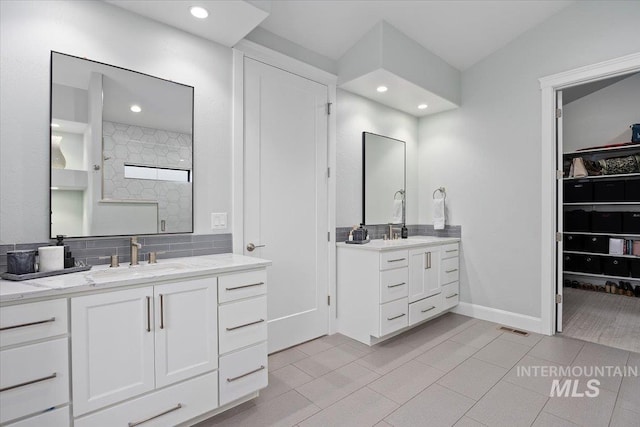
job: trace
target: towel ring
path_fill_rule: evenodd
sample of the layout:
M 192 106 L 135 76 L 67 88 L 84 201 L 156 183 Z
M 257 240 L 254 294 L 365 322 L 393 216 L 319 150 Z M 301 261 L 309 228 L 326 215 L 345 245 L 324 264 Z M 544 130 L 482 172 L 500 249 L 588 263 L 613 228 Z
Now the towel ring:
M 439 192 L 442 194 L 442 198 L 446 200 L 446 192 L 445 187 L 440 187 L 435 190 L 434 190 L 432 198 L 435 199 L 438 192 Z
M 394 195 L 394 200 L 404 200 L 404 194 L 405 194 L 404 190 L 400 189 L 402 190 L 395 191 L 397 192 Z M 396 195 L 400 194 L 400 199 L 397 199 Z

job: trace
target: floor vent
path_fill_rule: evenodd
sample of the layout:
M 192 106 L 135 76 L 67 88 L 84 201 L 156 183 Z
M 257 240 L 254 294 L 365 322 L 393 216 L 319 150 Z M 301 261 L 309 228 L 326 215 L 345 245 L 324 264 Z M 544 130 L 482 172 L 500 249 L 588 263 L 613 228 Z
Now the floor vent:
M 507 327 L 503 326 L 498 329 L 500 330 L 522 336 L 527 336 L 530 334 L 527 332 L 523 331 Z

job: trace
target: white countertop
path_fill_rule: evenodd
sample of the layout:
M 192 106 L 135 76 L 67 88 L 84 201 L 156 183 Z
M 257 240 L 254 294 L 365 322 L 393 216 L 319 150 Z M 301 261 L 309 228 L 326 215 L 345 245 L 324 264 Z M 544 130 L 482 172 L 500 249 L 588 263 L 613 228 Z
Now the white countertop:
M 385 240 L 380 239 L 372 240 L 368 243 L 364 244 L 349 244 L 341 242 L 335 244 L 341 249 L 355 249 L 362 250 L 381 251 L 402 249 L 423 246 L 429 246 L 460 242 L 460 238 L 454 237 L 417 236 L 412 236 L 407 239 Z
M 138 266 L 134 267 L 124 264 L 116 268 L 111 268 L 107 265 L 94 266 L 91 270 L 18 282 L 5 280 L 0 280 L 0 303 L 47 297 L 62 297 L 68 294 L 133 285 L 198 276 L 219 274 L 254 268 L 259 268 L 271 265 L 271 261 L 247 256 L 232 254 L 213 255 L 165 259 L 160 260 L 155 264 L 142 263 Z

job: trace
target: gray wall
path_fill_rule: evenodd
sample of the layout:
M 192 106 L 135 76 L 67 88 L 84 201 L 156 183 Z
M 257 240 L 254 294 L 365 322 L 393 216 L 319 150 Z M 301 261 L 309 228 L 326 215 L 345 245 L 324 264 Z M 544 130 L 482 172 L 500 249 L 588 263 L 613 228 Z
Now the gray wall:
M 541 97 L 538 78 L 640 51 L 638 24 L 640 20 L 640 2 L 577 2 L 462 73 L 462 107 L 456 110 L 421 119 L 419 125 L 419 181 L 435 186 L 446 185 L 450 222 L 464 227 L 461 266 L 461 300 L 466 302 L 536 317 L 541 316 L 541 220 L 540 197 L 555 197 L 551 194 L 541 194 Z M 430 193 L 421 189 L 420 218 L 431 222 Z
M 65 1 L 1 1 L 0 6 L 0 82 L 2 89 L 0 114 L 0 243 L 45 242 L 49 236 L 49 80 L 50 50 L 57 51 L 135 70 L 195 87 L 194 112 L 194 171 L 195 208 L 194 229 L 196 234 L 210 234 L 210 212 L 231 212 L 232 53 L 230 49 L 136 15 L 103 2 Z

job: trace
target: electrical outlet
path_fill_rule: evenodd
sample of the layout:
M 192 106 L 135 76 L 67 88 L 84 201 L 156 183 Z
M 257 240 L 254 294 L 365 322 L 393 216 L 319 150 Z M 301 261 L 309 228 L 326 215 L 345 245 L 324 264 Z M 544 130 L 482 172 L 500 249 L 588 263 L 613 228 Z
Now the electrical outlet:
M 227 214 L 226 212 L 224 213 L 211 213 L 211 229 L 226 229 L 227 227 Z

